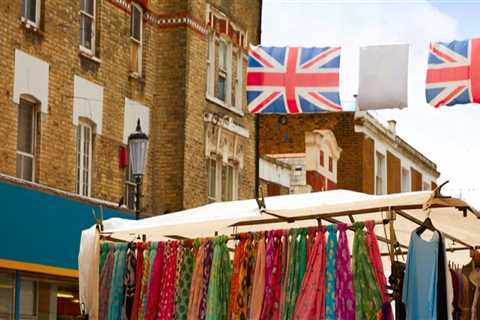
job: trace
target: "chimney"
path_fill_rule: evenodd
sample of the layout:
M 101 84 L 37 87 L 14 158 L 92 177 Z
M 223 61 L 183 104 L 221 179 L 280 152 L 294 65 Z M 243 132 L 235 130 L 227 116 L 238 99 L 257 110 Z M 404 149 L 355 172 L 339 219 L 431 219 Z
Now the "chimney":
M 396 134 L 396 121 L 394 120 L 389 120 L 388 123 L 388 127 L 389 131 L 393 133 L 395 136 Z

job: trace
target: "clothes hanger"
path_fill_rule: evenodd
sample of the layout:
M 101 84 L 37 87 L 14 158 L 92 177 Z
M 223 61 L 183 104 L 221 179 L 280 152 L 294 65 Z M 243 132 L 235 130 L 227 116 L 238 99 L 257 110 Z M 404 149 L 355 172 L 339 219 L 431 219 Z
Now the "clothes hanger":
M 426 218 L 420 227 L 418 227 L 416 231 L 417 235 L 421 235 L 427 229 L 433 232 L 437 231 L 438 230 L 434 227 L 432 222 L 430 218 L 430 209 L 428 209 Z

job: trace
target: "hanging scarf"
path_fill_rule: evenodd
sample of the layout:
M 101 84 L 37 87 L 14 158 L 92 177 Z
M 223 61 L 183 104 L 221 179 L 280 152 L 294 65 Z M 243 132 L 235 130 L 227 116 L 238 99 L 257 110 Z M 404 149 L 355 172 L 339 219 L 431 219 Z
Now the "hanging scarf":
M 267 255 L 266 251 L 265 238 L 263 233 L 258 241 L 257 250 L 257 255 L 255 267 L 251 298 L 253 302 L 250 307 L 249 319 L 256 320 L 260 319 L 261 314 L 264 295 L 266 276 L 265 272 Z
M 353 288 L 353 280 L 351 268 L 351 260 L 348 240 L 346 232 L 347 228 L 347 224 L 339 224 L 337 227 L 339 233 L 335 268 L 336 270 L 336 284 L 335 295 L 336 299 L 335 304 L 335 312 L 337 319 L 350 320 L 355 320 L 355 298 Z
M 164 261 L 164 252 L 165 242 L 158 242 L 157 247 L 156 254 L 154 260 L 151 273 L 149 287 L 148 291 L 147 308 L 145 320 L 155 320 L 157 314 L 159 298 L 160 298 L 161 282 L 163 277 Z
M 381 312 L 382 304 L 382 300 L 380 292 L 376 282 L 375 273 L 372 265 L 370 261 L 365 234 L 363 228 L 365 223 L 361 222 L 354 223 L 355 234 L 353 246 L 352 266 L 356 305 L 356 320 L 367 320 L 376 319 L 376 316 Z
M 145 244 L 141 242 L 136 243 L 137 254 L 136 263 L 136 277 L 135 281 L 136 285 L 134 300 L 131 316 L 131 320 L 136 320 L 140 318 L 138 318 L 140 305 L 141 305 L 141 300 L 140 300 L 142 289 L 141 281 L 143 277 L 144 261 L 144 256 Z
M 337 230 L 336 225 L 327 225 L 328 237 L 326 251 L 327 262 L 326 263 L 326 282 L 325 309 L 325 320 L 336 320 L 335 311 L 335 299 L 336 277 L 336 261 L 337 241 L 336 232 Z
M 267 270 L 266 274 L 267 284 L 265 288 L 265 292 L 263 302 L 263 308 L 261 314 L 261 320 L 267 320 L 279 318 L 279 311 L 281 284 L 281 252 L 282 246 L 281 239 L 282 233 L 275 231 L 269 231 L 269 247 L 267 250 Z M 252 298 L 252 305 L 258 302 Z M 269 256 L 271 261 L 269 267 Z M 271 249 L 270 254 L 268 249 Z
M 152 274 L 153 267 L 154 265 L 159 243 L 157 242 L 152 242 L 151 244 L 150 242 L 150 247 L 148 261 L 148 275 L 145 280 L 146 280 L 144 284 L 144 291 L 143 298 L 142 307 L 144 318 L 145 318 L 148 312 L 148 300 L 150 297 L 150 286 Z
M 115 246 L 115 253 L 114 268 L 112 276 L 112 282 L 110 290 L 109 301 L 108 320 L 118 320 L 121 316 L 121 309 L 123 298 L 123 281 L 125 273 L 126 267 L 126 259 L 127 243 L 116 243 Z
M 192 276 L 194 261 L 192 251 L 192 249 L 187 247 L 183 247 L 183 257 L 180 274 L 177 283 L 176 295 L 175 312 L 175 320 L 186 320 L 188 312 L 189 296 L 190 288 L 192 280 Z
M 244 320 L 248 319 L 248 308 L 250 300 L 251 295 L 252 283 L 251 274 L 253 271 L 254 265 L 253 242 L 252 235 L 248 234 L 247 240 L 245 242 L 245 246 L 244 253 L 242 257 L 240 269 L 239 274 L 239 286 L 237 294 L 237 314 L 233 317 L 236 319 Z
M 108 315 L 110 290 L 112 282 L 112 278 L 114 266 L 114 261 L 115 257 L 114 254 L 115 250 L 112 243 L 107 243 L 108 248 L 108 252 L 106 256 L 100 276 L 99 291 L 100 292 L 99 299 L 99 319 L 107 319 Z
M 295 270 L 298 270 L 298 266 L 296 258 L 297 250 L 297 243 L 298 229 L 289 229 L 289 240 L 287 269 L 288 271 L 285 288 L 285 297 L 283 309 L 282 314 L 282 320 L 287 320 L 291 319 L 293 313 L 294 303 L 292 300 L 292 296 L 294 295 L 295 281 Z M 294 266 L 297 265 L 297 268 Z
M 200 303 L 202 290 L 203 274 L 205 255 L 205 243 L 202 243 L 199 248 L 195 258 L 194 270 L 192 276 L 192 281 L 190 291 L 189 301 L 188 308 L 188 314 L 187 319 L 192 320 L 198 320 L 199 318 Z
M 282 268 L 281 289 L 280 304 L 279 308 L 280 314 L 280 318 L 278 319 L 283 319 L 283 315 L 284 313 L 287 296 L 288 280 L 290 271 L 289 268 L 289 263 L 290 251 L 289 249 L 290 245 L 289 234 L 290 234 L 288 230 L 283 230 L 282 253 Z
M 150 274 L 150 253 L 152 250 L 151 243 L 149 242 L 145 244 L 144 257 L 144 272 L 143 272 L 141 284 L 142 288 L 140 295 L 140 300 L 139 313 L 138 318 L 140 319 L 144 319 L 145 310 L 146 304 L 146 293 L 148 289 L 149 280 Z
M 109 243 L 107 242 L 103 242 L 100 244 L 100 248 L 99 267 L 99 274 L 101 274 L 104 266 L 105 260 L 109 252 Z
M 234 256 L 232 277 L 230 289 L 229 305 L 229 309 L 230 319 L 231 320 L 237 319 L 238 309 L 237 296 L 240 284 L 239 281 L 239 275 L 241 266 L 241 262 L 245 251 L 245 244 L 247 239 L 247 235 L 245 233 L 239 234 L 240 240 L 236 246 Z
M 166 244 L 168 249 L 166 250 L 168 254 L 163 275 L 159 303 L 157 316 L 157 320 L 169 320 L 173 319 L 174 313 L 175 293 L 176 273 L 176 269 L 177 251 L 178 241 L 171 241 Z
M 135 293 L 135 278 L 136 260 L 134 244 L 130 243 L 128 246 L 126 266 L 126 270 L 124 278 L 124 288 L 125 292 L 124 295 L 124 299 L 122 311 L 122 320 L 129 320 L 131 316 L 131 313 L 133 305 Z
M 228 319 L 228 304 L 229 290 L 231 278 L 231 264 L 227 245 L 228 237 L 226 236 L 219 236 L 214 241 L 213 259 L 211 268 L 211 272 L 208 290 L 208 295 L 206 317 L 207 320 L 224 320 Z
M 299 232 L 300 237 L 297 258 L 298 263 L 299 267 L 297 275 L 295 291 L 295 297 L 294 301 L 296 301 L 296 297 L 297 297 L 303 280 L 306 269 L 307 261 L 307 235 L 308 229 L 304 228 L 302 228 Z
M 293 315 L 293 319 L 325 319 L 325 299 L 325 270 L 326 262 L 325 239 L 325 229 L 319 227 L 312 250 L 312 256 L 308 263 L 307 270 L 304 277 Z
M 367 230 L 366 235 L 367 243 L 369 251 L 369 257 L 373 267 L 375 274 L 376 282 L 381 294 L 383 303 L 385 305 L 383 309 L 386 310 L 385 317 L 384 318 L 388 320 L 393 320 L 393 312 L 390 305 L 386 287 L 387 283 L 385 275 L 379 247 L 377 238 L 374 231 L 375 225 L 375 221 L 366 221 L 365 224 Z
M 213 262 L 213 240 L 207 240 L 205 250 L 206 254 L 205 255 L 203 272 L 202 287 L 201 298 L 200 302 L 199 317 L 200 320 L 204 320 L 206 317 L 206 312 L 208 296 L 208 289 L 210 278 L 212 262 Z

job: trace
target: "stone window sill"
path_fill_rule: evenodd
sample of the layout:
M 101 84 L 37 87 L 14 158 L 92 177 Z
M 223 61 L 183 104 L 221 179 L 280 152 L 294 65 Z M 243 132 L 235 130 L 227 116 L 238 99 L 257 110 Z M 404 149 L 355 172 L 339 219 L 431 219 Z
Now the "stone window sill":
M 94 62 L 100 64 L 102 60 L 92 54 L 89 50 L 80 46 L 79 49 L 79 55 L 80 57 L 88 59 Z
M 41 36 L 43 36 L 43 32 L 40 29 L 37 23 L 34 22 L 29 20 L 24 17 L 21 17 L 20 22 L 23 28 L 24 28 L 28 31 L 30 31 L 35 33 Z
M 235 107 L 227 105 L 225 102 L 207 93 L 206 95 L 206 99 L 211 102 L 234 113 L 243 117 L 245 115 L 243 111 Z

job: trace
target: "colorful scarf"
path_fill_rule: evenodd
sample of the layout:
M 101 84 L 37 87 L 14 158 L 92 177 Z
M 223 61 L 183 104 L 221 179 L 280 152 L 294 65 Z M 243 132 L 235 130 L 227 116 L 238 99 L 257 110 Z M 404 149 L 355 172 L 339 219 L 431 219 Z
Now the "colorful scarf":
M 268 265 L 270 256 L 270 265 L 267 269 L 267 284 L 265 288 L 265 293 L 263 301 L 263 309 L 261 315 L 262 320 L 278 319 L 279 315 L 280 296 L 282 272 L 282 258 L 281 256 L 282 244 L 281 240 L 282 232 L 270 231 L 269 234 L 269 245 L 271 242 L 271 253 L 267 248 L 267 267 Z M 258 302 L 252 298 L 252 305 Z
M 99 290 L 100 294 L 99 297 L 99 319 L 107 319 L 108 315 L 110 290 L 112 282 L 112 278 L 114 266 L 114 258 L 115 260 L 114 252 L 115 252 L 113 244 L 107 243 L 108 248 L 108 252 L 105 259 L 99 281 Z
M 336 277 L 336 254 L 337 248 L 336 225 L 331 224 L 326 227 L 328 233 L 328 237 L 326 249 L 327 262 L 326 263 L 326 285 L 325 306 L 325 320 L 336 320 L 335 311 L 335 299 Z
M 307 270 L 304 277 L 293 315 L 293 319 L 325 319 L 325 306 L 324 302 L 325 292 L 325 270 L 326 262 L 325 239 L 325 228 L 320 228 L 315 238 L 311 259 L 309 259 Z
M 350 320 L 355 320 L 355 298 L 353 288 L 353 280 L 351 268 L 351 260 L 348 240 L 346 232 L 347 228 L 347 224 L 339 224 L 337 228 L 339 232 L 338 241 L 336 260 L 335 269 L 336 267 L 336 286 L 335 295 L 336 299 L 335 306 L 335 312 L 337 319 Z
M 178 241 L 172 241 L 168 242 L 166 246 L 168 249 L 166 250 L 168 254 L 163 275 L 160 296 L 158 311 L 157 316 L 157 320 L 169 320 L 173 319 L 174 314 L 175 294 L 176 272 L 177 249 L 178 245 Z
M 250 315 L 249 319 L 256 320 L 260 319 L 262 308 L 265 288 L 266 274 L 265 276 L 266 258 L 267 260 L 266 251 L 265 238 L 262 234 L 258 240 L 257 251 L 257 256 L 256 260 L 254 276 L 252 288 L 251 300 L 255 302 L 250 305 Z
M 110 290 L 109 301 L 108 320 L 117 320 L 121 318 L 122 305 L 123 297 L 123 284 L 124 276 L 126 268 L 126 259 L 127 243 L 116 243 L 115 246 L 115 251 L 114 268 L 112 276 L 112 282 Z
M 361 222 L 354 223 L 355 235 L 353 245 L 352 268 L 353 274 L 356 305 L 356 319 L 361 320 L 365 319 L 367 320 L 376 319 L 377 313 L 381 313 L 382 305 L 382 298 L 377 284 L 374 270 L 369 258 L 367 243 L 363 228 L 365 223 Z
M 384 310 L 386 310 L 385 317 L 386 319 L 393 320 L 393 312 L 390 305 L 389 300 L 386 289 L 387 283 L 385 275 L 379 247 L 377 238 L 374 231 L 375 225 L 375 221 L 366 221 L 365 224 L 367 230 L 366 235 L 367 243 L 369 251 L 369 255 L 375 274 L 376 282 L 381 294 L 384 305 Z
M 206 317 L 206 312 L 208 296 L 208 289 L 210 278 L 212 262 L 213 262 L 213 240 L 207 240 L 205 250 L 206 254 L 205 255 L 203 273 L 202 290 L 200 303 L 199 316 L 199 320 L 204 320 Z
M 192 252 L 191 248 L 183 247 L 183 256 L 180 274 L 177 283 L 176 295 L 175 312 L 175 320 L 187 320 L 190 287 L 191 285 L 194 261 Z
M 126 270 L 124 278 L 124 288 L 125 292 L 124 295 L 124 299 L 122 311 L 122 320 L 129 320 L 131 316 L 135 293 L 135 278 L 136 260 L 134 244 L 130 243 L 128 246 L 126 265 Z
M 275 255 L 274 262 L 273 271 L 276 275 L 273 279 L 272 289 L 273 293 L 272 300 L 270 304 L 272 305 L 272 312 L 271 316 L 267 315 L 267 318 L 273 320 L 280 320 L 281 311 L 280 307 L 281 301 L 282 281 L 283 277 L 283 247 L 284 245 L 282 240 L 284 234 L 283 230 L 277 230 L 275 233 Z
M 152 273 L 150 277 L 149 290 L 148 289 L 149 295 L 147 302 L 147 308 L 145 320 L 155 320 L 157 314 L 161 288 L 161 282 L 163 278 L 164 260 L 164 254 L 165 242 L 158 242 L 157 249 L 152 269 Z
M 252 286 L 251 275 L 253 271 L 254 265 L 254 259 L 253 242 L 252 235 L 248 233 L 248 237 L 245 242 L 245 246 L 244 253 L 242 257 L 240 269 L 239 274 L 239 286 L 237 294 L 237 310 L 238 314 L 234 315 L 234 319 L 247 320 L 249 315 L 248 308 L 249 304 L 251 295 Z
M 226 320 L 228 317 L 228 301 L 231 277 L 231 264 L 227 245 L 228 237 L 226 236 L 219 236 L 214 241 L 213 258 L 208 289 L 208 295 L 206 315 L 206 320 Z
M 239 275 L 241 266 L 241 262 L 245 251 L 245 245 L 247 238 L 246 234 L 242 233 L 240 236 L 240 242 L 236 245 L 233 264 L 233 269 L 230 289 L 229 306 L 230 320 L 236 319 L 236 315 L 238 315 L 238 307 L 237 298 L 238 290 L 240 285 L 239 280 Z
M 137 260 L 136 267 L 136 280 L 135 278 L 136 287 L 133 306 L 132 308 L 131 319 L 136 320 L 140 318 L 138 318 L 141 301 L 140 301 L 142 289 L 141 281 L 143 277 L 144 267 L 144 256 L 145 244 L 140 242 L 136 243 L 137 255 L 136 262 Z
M 150 274 L 150 259 L 151 243 L 149 242 L 145 244 L 144 257 L 144 272 L 143 272 L 141 284 L 142 288 L 140 295 L 140 300 L 139 313 L 138 318 L 140 319 L 144 319 L 145 310 L 146 302 L 146 291 L 148 290 L 148 286 Z
M 202 292 L 203 273 L 205 256 L 205 243 L 202 243 L 199 248 L 195 258 L 194 270 L 192 276 L 192 281 L 190 291 L 189 301 L 188 308 L 188 314 L 187 319 L 192 320 L 199 320 L 200 303 Z

